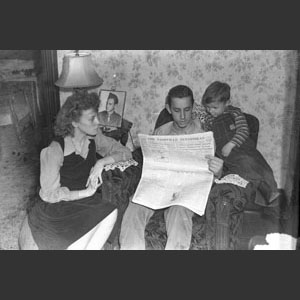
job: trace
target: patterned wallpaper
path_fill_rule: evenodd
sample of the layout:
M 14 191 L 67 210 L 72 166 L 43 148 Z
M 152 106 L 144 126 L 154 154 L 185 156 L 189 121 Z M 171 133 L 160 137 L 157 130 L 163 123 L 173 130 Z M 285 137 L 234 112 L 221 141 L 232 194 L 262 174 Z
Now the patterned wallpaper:
M 261 125 L 259 135 L 258 148 L 274 170 L 275 176 L 280 187 L 285 187 L 288 170 L 288 157 L 290 140 L 293 136 L 292 119 L 294 115 L 294 110 L 296 90 L 297 56 L 297 50 L 80 50 L 92 53 L 92 57 L 96 71 L 104 80 L 103 86 L 94 91 L 111 88 L 115 83 L 117 90 L 127 90 L 127 96 L 124 117 L 135 124 L 131 131 L 135 144 L 138 145 L 137 133 L 152 133 L 157 116 L 163 107 L 166 95 L 169 89 L 175 85 L 180 84 L 188 85 L 194 92 L 195 100 L 199 104 L 205 89 L 210 83 L 216 80 L 225 81 L 231 85 L 231 100 L 233 105 L 238 106 L 243 110 L 258 117 Z M 63 55 L 73 50 L 58 50 L 58 58 L 59 72 L 61 71 Z M 61 91 L 61 104 L 69 94 Z

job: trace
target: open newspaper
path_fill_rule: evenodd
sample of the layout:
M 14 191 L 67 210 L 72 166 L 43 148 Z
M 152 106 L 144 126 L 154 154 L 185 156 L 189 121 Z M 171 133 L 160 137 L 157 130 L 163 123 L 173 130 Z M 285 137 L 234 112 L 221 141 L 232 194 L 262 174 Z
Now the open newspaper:
M 134 202 L 153 209 L 159 209 L 169 207 L 173 205 L 180 205 L 188 208 L 200 216 L 204 214 L 208 197 L 212 184 L 214 175 L 208 168 L 208 159 L 204 157 L 207 155 L 214 155 L 215 151 L 214 146 L 213 132 L 200 133 L 187 135 L 174 135 L 162 136 L 139 134 L 139 139 L 143 154 L 143 167 L 141 179 L 132 200 Z

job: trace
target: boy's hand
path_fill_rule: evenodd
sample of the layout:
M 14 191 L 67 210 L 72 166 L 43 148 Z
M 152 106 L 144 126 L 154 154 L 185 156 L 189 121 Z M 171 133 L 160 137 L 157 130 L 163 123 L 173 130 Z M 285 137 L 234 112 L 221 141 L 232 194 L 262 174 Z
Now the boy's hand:
M 222 154 L 224 157 L 228 157 L 232 150 L 235 146 L 235 144 L 231 142 L 228 142 L 227 145 L 226 143 L 222 149 Z

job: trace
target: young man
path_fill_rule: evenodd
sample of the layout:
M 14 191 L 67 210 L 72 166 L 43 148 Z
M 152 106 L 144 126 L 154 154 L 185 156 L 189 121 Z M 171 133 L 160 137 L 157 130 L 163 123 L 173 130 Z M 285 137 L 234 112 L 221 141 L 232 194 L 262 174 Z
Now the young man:
M 168 123 L 160 127 L 155 131 L 154 135 L 180 135 L 204 132 L 199 119 L 192 119 L 192 110 L 194 102 L 193 93 L 189 87 L 183 85 L 179 85 L 172 88 L 169 92 L 166 101 L 166 108 L 172 115 L 174 121 Z M 145 238 L 144 234 L 146 225 L 153 214 L 154 210 L 136 203 L 130 202 L 124 215 L 121 227 L 120 240 L 121 250 L 145 250 Z M 165 250 L 188 250 L 190 246 L 192 234 L 192 218 L 194 213 L 190 210 L 182 206 L 172 206 L 165 209 L 164 213 L 168 238 Z M 221 176 L 223 164 L 222 160 L 216 157 L 208 157 L 208 162 L 209 168 L 217 177 Z

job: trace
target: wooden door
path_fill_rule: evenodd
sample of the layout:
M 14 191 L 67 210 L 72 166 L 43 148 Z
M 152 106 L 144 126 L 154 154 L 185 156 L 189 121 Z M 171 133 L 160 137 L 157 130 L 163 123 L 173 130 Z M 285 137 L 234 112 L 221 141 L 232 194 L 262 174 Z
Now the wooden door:
M 44 139 L 44 144 L 49 144 L 53 137 L 53 127 L 56 116 L 60 108 L 59 88 L 55 86 L 55 82 L 58 78 L 57 50 L 41 50 L 41 73 L 40 77 L 41 99 L 41 107 L 43 118 L 43 132 L 45 135 Z

